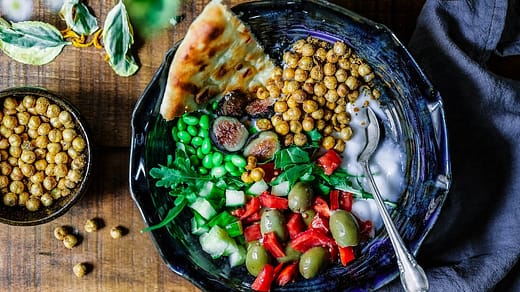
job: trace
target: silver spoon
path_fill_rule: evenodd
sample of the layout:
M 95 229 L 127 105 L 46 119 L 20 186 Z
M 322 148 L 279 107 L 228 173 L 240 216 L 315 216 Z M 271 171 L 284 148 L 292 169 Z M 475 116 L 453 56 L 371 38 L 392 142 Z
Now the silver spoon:
M 365 147 L 358 157 L 358 162 L 362 166 L 365 176 L 369 179 L 375 201 L 395 251 L 400 274 L 401 283 L 406 291 L 428 291 L 429 287 L 428 280 L 424 271 L 417 263 L 413 255 L 407 249 L 394 224 L 383 202 L 381 195 L 369 168 L 369 160 L 376 149 L 379 143 L 380 130 L 376 115 L 370 107 L 367 107 L 368 124 L 366 128 L 366 137 L 367 141 Z

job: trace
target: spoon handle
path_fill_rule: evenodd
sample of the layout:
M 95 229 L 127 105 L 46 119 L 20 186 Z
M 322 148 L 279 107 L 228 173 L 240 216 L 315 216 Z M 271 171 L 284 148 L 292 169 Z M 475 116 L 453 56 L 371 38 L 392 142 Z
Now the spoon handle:
M 392 220 L 385 206 L 382 198 L 371 172 L 370 171 L 368 161 L 362 163 L 363 171 L 368 178 L 373 191 L 374 198 L 378 209 L 382 217 L 384 224 L 396 253 L 397 263 L 399 268 L 401 283 L 406 291 L 410 292 L 429 291 L 429 285 L 428 280 L 424 271 L 420 265 L 418 265 L 414 257 L 407 249 Z

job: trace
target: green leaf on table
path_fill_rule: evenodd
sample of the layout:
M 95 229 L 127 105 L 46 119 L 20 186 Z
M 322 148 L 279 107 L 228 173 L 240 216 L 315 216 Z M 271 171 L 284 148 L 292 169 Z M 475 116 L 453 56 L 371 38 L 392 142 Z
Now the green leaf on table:
M 108 61 L 113 70 L 119 75 L 125 77 L 133 75 L 139 68 L 131 52 L 131 47 L 134 42 L 133 34 L 133 30 L 128 17 L 127 11 L 123 2 L 119 1 L 109 12 L 105 20 L 103 31 L 103 40 L 105 49 L 108 57 Z
M 27 21 L 10 24 L 7 20 L 0 18 L 0 48 L 6 55 L 19 62 L 34 65 L 41 65 L 49 63 L 57 57 L 61 52 L 64 46 L 71 43 L 64 40 L 59 30 L 53 26 L 44 22 L 34 21 Z
M 69 27 L 75 32 L 81 35 L 89 35 L 95 32 L 99 28 L 96 17 L 93 16 L 86 5 L 80 2 L 80 0 L 65 0 L 62 6 L 60 11 L 60 15 L 65 21 L 68 27 Z

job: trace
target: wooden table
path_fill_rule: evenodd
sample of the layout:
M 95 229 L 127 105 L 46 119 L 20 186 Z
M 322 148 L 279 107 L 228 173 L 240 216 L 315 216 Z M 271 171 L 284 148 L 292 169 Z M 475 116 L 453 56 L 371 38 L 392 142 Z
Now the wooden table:
M 0 291 L 199 291 L 192 284 L 170 271 L 160 258 L 148 236 L 138 232 L 145 225 L 130 195 L 128 183 L 128 162 L 131 131 L 130 118 L 135 103 L 161 62 L 165 53 L 173 43 L 182 38 L 189 24 L 209 0 L 192 0 L 185 2 L 181 12 L 186 17 L 181 23 L 160 33 L 152 38 L 143 39 L 136 45 L 136 53 L 141 66 L 137 74 L 128 78 L 118 77 L 104 61 L 104 51 L 92 48 L 80 49 L 68 46 L 52 63 L 42 66 L 29 66 L 14 61 L 0 52 L 0 90 L 10 87 L 26 85 L 44 87 L 68 98 L 77 106 L 84 115 L 90 127 L 96 147 L 96 164 L 91 185 L 84 198 L 66 214 L 52 222 L 37 227 L 14 227 L 0 224 Z M 405 44 L 409 40 L 423 1 L 391 0 L 356 1 L 352 0 L 334 0 L 334 2 L 390 27 Z M 73 227 L 81 236 L 81 243 L 70 251 L 64 245 L 53 237 L 53 229 L 61 225 Z M 36 0 L 33 19 L 49 22 L 63 29 L 62 21 L 44 6 Z M 104 1 L 88 1 L 90 7 L 102 22 L 116 0 Z M 83 228 L 85 221 L 93 217 L 101 218 L 106 226 L 96 233 L 86 233 Z M 80 262 L 88 262 L 93 270 L 84 278 L 77 278 L 72 271 L 72 266 Z M 129 233 L 121 239 L 112 239 L 109 234 L 110 227 L 120 225 L 128 228 Z M 227 4 L 236 4 L 245 1 L 233 0 Z

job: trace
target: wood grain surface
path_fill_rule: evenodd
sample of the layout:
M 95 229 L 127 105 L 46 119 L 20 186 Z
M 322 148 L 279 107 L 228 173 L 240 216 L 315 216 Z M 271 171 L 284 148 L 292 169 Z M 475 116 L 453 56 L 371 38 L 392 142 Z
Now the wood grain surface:
M 89 190 L 79 203 L 66 214 L 52 222 L 34 227 L 16 227 L 0 224 L 0 291 L 199 291 L 195 286 L 175 274 L 163 263 L 148 236 L 138 233 L 144 226 L 142 219 L 130 196 L 128 184 L 128 162 L 131 131 L 130 118 L 134 105 L 162 61 L 164 55 L 171 46 L 182 38 L 192 20 L 198 15 L 208 0 L 186 0 L 180 13 L 186 17 L 181 23 L 148 38 L 139 38 L 134 48 L 141 67 L 136 75 L 128 78 L 118 77 L 104 61 L 104 51 L 100 49 L 67 47 L 52 63 L 42 66 L 33 66 L 17 63 L 0 52 L 0 90 L 16 86 L 35 86 L 44 87 L 71 100 L 83 114 L 91 130 L 96 148 L 96 166 Z M 405 44 L 412 32 L 423 1 L 391 0 L 334 0 L 334 2 L 390 27 Z M 65 248 L 62 243 L 53 237 L 53 228 L 64 225 L 71 227 L 80 238 L 80 244 L 71 250 Z M 52 23 L 63 30 L 63 22 L 42 4 L 43 0 L 36 0 L 33 19 Z M 116 0 L 102 1 L 87 1 L 95 15 L 102 21 Z M 106 226 L 94 233 L 85 233 L 84 228 L 85 221 L 91 218 L 100 218 Z M 92 269 L 84 278 L 76 278 L 71 269 L 78 262 L 87 262 Z M 109 232 L 110 228 L 119 224 L 128 230 L 128 234 L 119 239 L 111 239 Z M 225 2 L 232 5 L 245 1 L 233 0 Z

